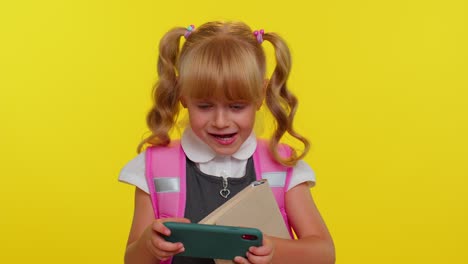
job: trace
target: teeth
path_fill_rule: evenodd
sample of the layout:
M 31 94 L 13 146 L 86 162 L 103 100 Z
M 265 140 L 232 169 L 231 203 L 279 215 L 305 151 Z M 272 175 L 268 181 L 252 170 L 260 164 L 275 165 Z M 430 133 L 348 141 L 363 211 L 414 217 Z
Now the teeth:
M 216 137 L 222 139 L 230 138 L 234 136 L 236 134 L 226 134 L 224 135 L 213 135 Z

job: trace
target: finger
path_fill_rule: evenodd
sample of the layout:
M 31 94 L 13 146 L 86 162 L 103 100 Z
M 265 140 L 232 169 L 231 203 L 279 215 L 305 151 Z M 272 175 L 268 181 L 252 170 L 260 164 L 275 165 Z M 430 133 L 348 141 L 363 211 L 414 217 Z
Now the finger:
M 177 245 L 175 250 L 172 250 L 172 248 L 170 245 L 167 247 L 161 244 L 157 244 L 155 245 L 151 245 L 151 250 L 150 250 L 154 256 L 155 256 L 160 260 L 166 260 L 171 257 L 177 254 L 185 251 L 185 249 L 183 246 Z M 165 250 L 169 248 L 171 250 Z
M 250 263 L 246 258 L 238 256 L 237 255 L 234 259 L 234 262 L 240 264 L 250 264 Z
M 160 260 L 164 260 L 170 256 L 169 252 L 168 252 L 161 250 L 157 247 L 157 243 L 156 243 L 152 240 L 148 240 L 147 245 L 147 247 L 150 253 L 158 259 Z
M 263 246 L 259 247 L 250 247 L 248 251 L 254 255 L 259 256 L 264 256 L 272 254 L 273 250 L 274 249 L 270 246 Z
M 162 223 L 169 222 L 175 222 L 186 223 L 190 223 L 190 220 L 186 218 L 165 218 L 163 219 L 157 219 L 157 220 L 153 222 L 153 230 L 166 236 L 169 236 L 171 232 L 169 228 L 168 228 Z
M 272 253 L 274 249 L 274 245 L 272 241 L 269 239 L 270 238 L 264 237 L 263 241 L 263 245 L 259 247 L 251 247 L 250 246 L 249 251 L 255 255 L 260 256 L 264 256 L 272 254 Z
M 155 248 L 153 251 L 153 255 L 154 255 L 160 260 L 166 260 L 173 256 L 185 251 L 185 247 L 184 249 L 183 247 L 176 251 L 163 251 Z
M 165 226 L 162 221 L 161 221 L 158 220 L 153 222 L 152 227 L 153 231 L 154 231 L 160 234 L 167 236 L 169 236 L 171 232 L 170 229 Z
M 180 242 L 175 242 L 175 243 L 167 241 L 161 237 L 157 235 L 155 235 L 151 240 L 151 246 L 158 250 L 168 252 L 176 252 L 185 246 Z
M 166 218 L 162 219 L 158 219 L 162 222 L 174 222 L 189 223 L 191 222 L 190 219 L 186 218 Z
M 255 255 L 249 252 L 245 255 L 247 255 L 247 259 L 249 262 L 247 263 L 255 263 L 260 264 L 267 263 L 271 263 L 272 259 L 272 255 L 268 255 L 262 256 Z

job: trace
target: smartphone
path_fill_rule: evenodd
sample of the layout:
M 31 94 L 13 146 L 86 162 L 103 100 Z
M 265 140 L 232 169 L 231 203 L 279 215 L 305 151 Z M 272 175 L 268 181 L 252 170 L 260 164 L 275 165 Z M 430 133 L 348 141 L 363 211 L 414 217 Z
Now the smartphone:
M 185 251 L 176 255 L 202 258 L 225 259 L 231 260 L 237 256 L 241 256 L 245 257 L 250 246 L 261 246 L 263 238 L 262 232 L 258 229 L 254 228 L 249 228 L 226 226 L 201 224 L 193 223 L 166 222 L 163 224 L 171 230 L 171 236 L 163 236 L 167 241 L 174 242 L 181 242 L 185 246 Z

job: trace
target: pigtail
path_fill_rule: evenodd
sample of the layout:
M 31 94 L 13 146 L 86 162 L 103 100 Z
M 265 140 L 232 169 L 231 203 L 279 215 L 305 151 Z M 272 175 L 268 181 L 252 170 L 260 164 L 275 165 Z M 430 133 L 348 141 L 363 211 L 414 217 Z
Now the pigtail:
M 274 33 L 265 33 L 262 39 L 269 41 L 273 46 L 275 50 L 276 66 L 268 84 L 266 90 L 265 98 L 266 104 L 276 121 L 277 125 L 269 144 L 270 151 L 276 160 L 282 164 L 288 166 L 293 166 L 306 155 L 309 150 L 310 145 L 307 139 L 295 131 L 293 127 L 293 121 L 296 113 L 298 101 L 294 94 L 289 91 L 287 87 L 287 81 L 291 68 L 291 58 L 289 49 L 283 39 Z M 304 145 L 304 149 L 299 156 L 294 149 L 290 157 L 282 157 L 278 151 L 278 146 L 281 139 L 287 132 L 294 138 L 300 141 Z
M 180 39 L 187 30 L 181 27 L 175 28 L 164 35 L 159 44 L 159 55 L 157 67 L 158 75 L 158 82 L 154 85 L 152 93 L 153 101 L 153 106 L 147 115 L 147 124 L 152 134 L 144 139 L 139 145 L 137 151 L 141 152 L 145 144 L 157 146 L 167 146 L 170 142 L 169 133 L 176 123 L 179 111 L 180 87 L 177 82 L 177 65 L 180 49 Z

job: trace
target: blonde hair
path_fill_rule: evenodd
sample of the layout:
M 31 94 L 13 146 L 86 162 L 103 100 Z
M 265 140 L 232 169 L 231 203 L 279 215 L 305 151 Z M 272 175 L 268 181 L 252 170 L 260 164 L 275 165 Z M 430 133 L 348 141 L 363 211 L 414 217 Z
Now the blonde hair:
M 261 104 L 264 97 L 267 106 L 276 121 L 276 128 L 269 142 L 269 150 L 276 161 L 287 166 L 293 166 L 306 155 L 309 149 L 309 143 L 306 138 L 297 133 L 292 126 L 297 107 L 297 99 L 287 88 L 286 84 L 291 67 L 291 58 L 289 50 L 284 40 L 275 33 L 264 33 L 263 39 L 271 43 L 275 50 L 276 66 L 265 90 L 266 60 L 264 50 L 247 25 L 241 22 L 209 22 L 194 30 L 187 38 L 180 50 L 180 39 L 188 31 L 181 27 L 175 28 L 166 33 L 160 41 L 158 64 L 158 73 L 159 79 L 153 88 L 153 96 L 154 104 L 147 116 L 147 124 L 152 134 L 144 139 L 138 146 L 139 153 L 146 144 L 161 146 L 167 146 L 171 141 L 169 132 L 176 124 L 180 108 L 180 99 L 182 95 L 198 98 L 225 98 L 229 100 L 243 100 Z M 300 156 L 294 149 L 290 157 L 282 157 L 278 152 L 280 141 L 286 133 L 298 140 L 305 146 Z

